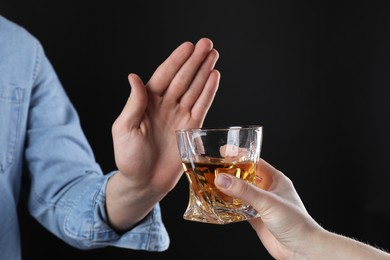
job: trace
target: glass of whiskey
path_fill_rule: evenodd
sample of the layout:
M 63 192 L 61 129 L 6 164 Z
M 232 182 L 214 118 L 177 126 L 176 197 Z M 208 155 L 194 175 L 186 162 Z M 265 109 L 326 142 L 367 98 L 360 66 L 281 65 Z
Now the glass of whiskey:
M 256 178 L 256 165 L 260 157 L 262 138 L 262 126 L 254 125 L 246 126 L 217 127 L 184 129 L 176 131 L 178 147 L 182 162 L 183 169 L 189 182 L 189 200 L 187 208 L 183 216 L 187 220 L 215 224 L 225 224 L 247 220 L 258 217 L 259 216 L 255 209 L 250 205 L 241 200 L 226 195 L 217 189 L 214 184 L 215 176 L 220 173 L 230 174 L 256 185 L 261 181 Z

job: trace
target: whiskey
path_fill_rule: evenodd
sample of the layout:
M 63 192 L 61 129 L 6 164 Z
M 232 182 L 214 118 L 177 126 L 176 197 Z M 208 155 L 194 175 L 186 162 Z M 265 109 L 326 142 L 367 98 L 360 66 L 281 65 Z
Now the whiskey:
M 189 202 L 183 217 L 187 220 L 216 224 L 224 224 L 247 220 L 260 216 L 255 209 L 247 203 L 237 198 L 230 197 L 223 193 L 214 185 L 214 181 L 217 174 L 224 173 L 234 176 L 255 185 L 260 188 L 266 187 L 270 182 L 271 178 L 267 176 L 259 176 L 260 173 L 255 172 L 260 155 L 262 136 L 262 126 L 254 125 L 248 126 L 236 126 L 209 128 L 192 128 L 177 130 L 177 142 L 183 168 L 189 182 Z
M 239 199 L 228 196 L 221 192 L 214 184 L 215 176 L 220 173 L 226 173 L 242 179 L 251 183 L 256 184 L 256 176 L 255 169 L 256 165 L 253 161 L 234 162 L 224 159 L 206 157 L 199 162 L 192 162 L 184 161 L 182 164 L 188 180 L 190 184 L 190 199 L 184 218 L 188 220 L 219 224 L 223 224 L 240 221 L 255 217 L 257 213 L 251 206 Z

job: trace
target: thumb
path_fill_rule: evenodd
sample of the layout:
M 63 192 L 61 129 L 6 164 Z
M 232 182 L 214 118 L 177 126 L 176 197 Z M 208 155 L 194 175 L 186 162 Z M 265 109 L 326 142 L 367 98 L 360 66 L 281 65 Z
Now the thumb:
M 135 74 L 129 74 L 128 78 L 131 88 L 131 92 L 129 97 L 122 111 L 114 123 L 115 129 L 120 129 L 125 130 L 134 128 L 138 128 L 143 117 L 143 115 L 147 106 L 148 99 L 146 89 L 144 84 L 139 76 Z
M 228 174 L 221 173 L 216 176 L 215 184 L 220 191 L 229 196 L 240 199 L 250 204 L 259 212 L 263 206 L 264 201 L 265 197 L 269 196 L 266 191 L 248 182 Z

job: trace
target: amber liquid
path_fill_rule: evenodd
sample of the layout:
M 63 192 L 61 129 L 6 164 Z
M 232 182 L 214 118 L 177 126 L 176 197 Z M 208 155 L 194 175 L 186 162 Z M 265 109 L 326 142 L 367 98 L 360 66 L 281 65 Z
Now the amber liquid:
M 214 183 L 215 176 L 220 173 L 225 173 L 230 174 L 254 184 L 256 180 L 255 167 L 255 162 L 242 162 L 234 163 L 217 159 L 214 159 L 207 162 L 183 162 L 183 166 L 190 185 L 190 199 L 187 210 L 184 215 L 184 219 L 196 221 L 219 224 L 223 224 L 245 220 L 256 217 L 257 213 L 251 206 L 238 199 L 226 195 L 217 189 Z

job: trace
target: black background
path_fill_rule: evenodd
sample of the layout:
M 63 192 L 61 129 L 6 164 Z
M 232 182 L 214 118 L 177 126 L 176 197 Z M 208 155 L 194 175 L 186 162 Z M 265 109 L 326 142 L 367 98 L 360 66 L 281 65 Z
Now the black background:
M 209 37 L 221 55 L 217 67 L 222 75 L 219 92 L 205 122 L 204 126 L 249 124 L 260 124 L 264 126 L 262 157 L 281 170 L 292 179 L 308 210 L 315 219 L 326 228 L 389 250 L 390 188 L 390 122 L 390 1 L 278 1 L 49 1 L 1 0 L 0 14 L 22 25 L 41 40 L 67 92 L 78 110 L 84 130 L 104 171 L 108 172 L 115 168 L 112 149 L 111 126 L 126 102 L 130 90 L 127 80 L 127 73 L 136 72 L 146 81 L 158 65 L 183 41 L 195 42 L 202 37 Z M 188 198 L 187 180 L 183 177 L 176 188 L 161 202 L 163 217 L 171 238 L 170 248 L 164 254 L 113 248 L 82 251 L 72 248 L 50 234 L 29 217 L 22 205 L 20 213 L 24 259 L 52 259 L 60 256 L 64 259 L 158 259 L 170 257 L 255 256 L 259 259 L 270 259 L 250 225 L 244 222 L 222 226 L 193 223 L 182 219 Z

